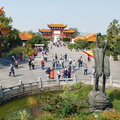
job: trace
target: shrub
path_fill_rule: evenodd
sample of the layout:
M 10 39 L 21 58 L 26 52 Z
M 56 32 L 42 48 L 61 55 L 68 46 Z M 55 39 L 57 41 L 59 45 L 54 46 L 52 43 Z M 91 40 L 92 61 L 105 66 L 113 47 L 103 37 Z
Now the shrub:
M 25 110 L 21 110 L 16 112 L 15 111 L 14 116 L 6 118 L 8 119 L 6 120 L 30 120 L 31 116 L 31 114 Z
M 106 55 L 109 56 L 114 54 L 114 52 L 109 50 L 106 50 Z
M 75 48 L 76 45 L 72 43 L 70 43 L 69 45 L 68 43 L 68 48 L 71 49 Z
M 108 120 L 120 120 L 120 113 L 115 110 L 111 110 L 113 111 L 103 111 L 100 115 L 103 119 Z
M 114 57 L 113 55 L 113 60 L 118 61 L 118 56 L 116 54 Z
M 66 42 L 70 42 L 70 38 L 63 38 L 63 41 Z
M 83 85 L 85 83 L 80 82 L 75 84 L 72 86 L 76 89 L 80 89 Z

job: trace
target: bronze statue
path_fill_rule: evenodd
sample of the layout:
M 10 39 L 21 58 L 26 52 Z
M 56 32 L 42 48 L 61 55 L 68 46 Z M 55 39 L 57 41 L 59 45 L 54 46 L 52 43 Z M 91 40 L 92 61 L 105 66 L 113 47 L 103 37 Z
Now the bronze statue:
M 107 45 L 107 41 L 105 39 L 105 44 L 104 48 L 99 48 L 99 42 L 98 37 L 100 36 L 101 38 L 101 34 L 99 32 L 96 36 L 96 47 L 93 51 L 94 58 L 95 64 L 95 69 L 96 73 L 95 78 L 95 83 L 93 89 L 89 94 L 88 96 L 90 104 L 92 104 L 94 106 L 93 113 L 95 108 L 95 110 L 102 110 L 109 109 L 111 105 L 109 99 L 110 98 L 106 95 L 105 91 L 106 77 L 109 77 L 110 73 L 110 65 L 108 57 L 105 54 L 105 53 Z M 102 86 L 102 90 L 98 89 L 99 77 L 101 77 L 102 75 L 103 81 Z
M 103 48 L 99 48 L 99 43 L 98 36 L 102 36 L 101 35 L 99 32 L 96 37 L 96 47 L 93 51 L 95 64 L 95 69 L 96 73 L 95 82 L 94 90 L 97 91 L 98 89 L 99 77 L 103 76 L 102 93 L 103 92 L 104 94 L 105 90 L 106 77 L 109 77 L 110 73 L 110 65 L 109 60 L 105 54 L 106 49 L 107 45 L 107 40 L 105 40 L 105 45 L 103 50 Z

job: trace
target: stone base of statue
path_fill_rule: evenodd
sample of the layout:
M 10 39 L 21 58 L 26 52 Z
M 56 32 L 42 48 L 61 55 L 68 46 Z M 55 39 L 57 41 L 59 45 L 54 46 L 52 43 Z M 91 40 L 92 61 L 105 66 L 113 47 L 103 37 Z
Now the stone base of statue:
M 96 109 L 97 110 L 105 110 L 111 108 L 111 104 L 110 103 L 109 98 L 106 94 L 99 90 L 97 91 L 92 90 L 94 91 L 92 91 L 88 94 L 89 102 L 92 106 L 93 104 L 94 110 Z

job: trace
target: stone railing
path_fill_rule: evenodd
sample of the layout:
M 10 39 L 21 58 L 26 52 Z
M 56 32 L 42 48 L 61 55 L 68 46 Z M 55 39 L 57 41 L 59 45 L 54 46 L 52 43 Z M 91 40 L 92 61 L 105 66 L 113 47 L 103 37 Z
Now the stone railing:
M 75 74 L 74 78 L 67 78 L 55 79 L 45 80 L 41 80 L 40 76 L 36 82 L 24 83 L 23 84 L 21 80 L 19 81 L 19 85 L 14 86 L 6 88 L 2 88 L 2 85 L 0 85 L 0 105 L 3 101 L 4 102 L 8 100 L 11 100 L 13 97 L 13 99 L 17 97 L 27 96 L 28 95 L 40 93 L 43 90 L 48 90 L 53 91 L 58 90 L 62 90 L 62 86 L 66 85 L 75 84 L 79 82 L 82 82 L 86 84 L 93 85 L 94 83 L 94 79 L 93 77 L 88 79 L 83 78 L 80 79 L 79 80 Z M 108 77 L 110 78 L 106 80 L 106 87 L 120 87 L 120 81 L 118 80 L 113 80 L 113 77 Z M 102 85 L 102 79 L 99 80 L 99 85 Z
M 38 76 L 38 81 L 34 82 L 26 83 L 24 83 L 20 80 L 18 85 L 17 85 L 10 87 L 6 88 L 2 88 L 2 85 L 0 85 L 0 105 L 3 101 L 4 102 L 8 100 L 11 100 L 13 98 L 25 96 L 33 94 L 40 93 L 40 91 L 45 90 L 58 90 L 62 89 L 61 86 L 65 85 L 72 84 L 76 83 L 76 77 L 72 78 L 56 79 L 45 80 L 41 80 L 40 76 L 39 78 Z

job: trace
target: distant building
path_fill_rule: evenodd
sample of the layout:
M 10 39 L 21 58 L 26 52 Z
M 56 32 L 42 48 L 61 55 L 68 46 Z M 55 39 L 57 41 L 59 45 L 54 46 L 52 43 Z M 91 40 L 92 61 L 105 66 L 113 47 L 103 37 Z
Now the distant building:
M 31 33 L 26 32 L 26 33 L 23 32 L 19 34 L 20 39 L 22 40 L 23 46 L 25 45 L 27 40 L 31 39 L 34 35 L 29 34 Z
M 70 41 L 72 41 L 72 35 L 75 31 L 76 30 L 68 29 L 64 29 L 68 26 L 67 25 L 61 24 L 48 24 L 47 26 L 51 29 L 39 29 L 39 32 L 43 33 L 42 34 L 42 38 L 46 38 L 44 37 L 50 38 L 50 41 L 56 42 L 60 40 L 64 41 L 62 40 L 65 38 L 70 38 Z
M 85 40 L 89 42 L 93 42 L 96 41 L 96 34 L 88 34 L 85 36 L 80 36 L 80 35 L 74 38 L 73 41 L 75 42 L 80 39 L 83 40 Z

